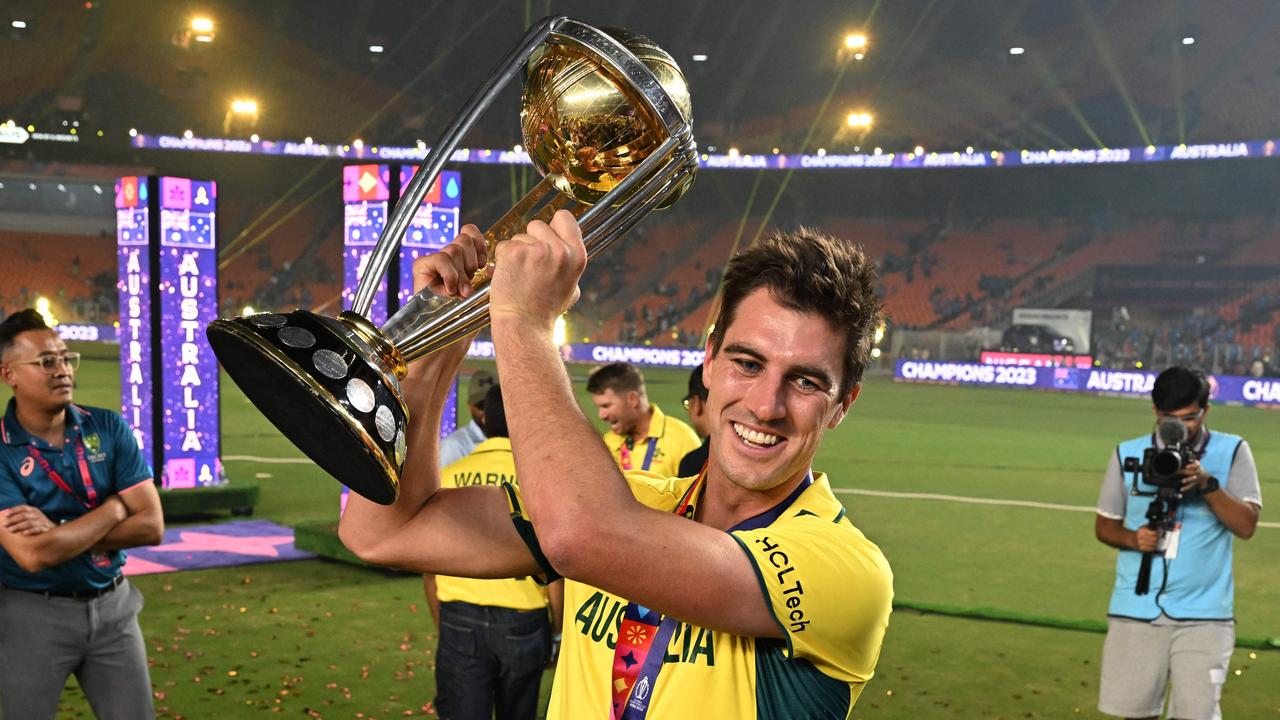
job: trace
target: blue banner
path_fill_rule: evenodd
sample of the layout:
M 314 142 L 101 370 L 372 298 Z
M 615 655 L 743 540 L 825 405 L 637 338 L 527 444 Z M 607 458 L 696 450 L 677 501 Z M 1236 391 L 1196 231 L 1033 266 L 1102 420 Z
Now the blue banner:
M 700 167 L 711 169 L 781 170 L 800 169 L 907 169 L 1012 167 L 1061 165 L 1103 165 L 1243 158 L 1274 157 L 1280 138 L 1253 141 L 1187 145 L 1155 145 L 1120 148 L 1026 149 L 1015 151 L 882 152 L 839 154 L 820 151 L 810 154 L 756 154 L 733 152 L 722 154 L 701 153 L 699 157 Z M 422 162 L 430 148 L 422 144 L 410 147 L 285 141 L 138 134 L 129 139 L 133 147 L 147 149 L 337 158 L 378 162 Z M 519 146 L 509 149 L 459 148 L 450 156 L 450 162 L 480 164 L 531 165 L 529 155 Z
M 560 348 L 562 357 L 566 362 L 587 363 L 598 363 L 627 362 L 633 365 L 645 367 L 662 367 L 691 368 L 702 364 L 705 352 L 702 348 L 693 348 L 605 345 L 580 343 L 564 345 Z M 468 351 L 468 358 L 491 360 L 496 359 L 492 341 L 473 341 Z
M 895 365 L 894 380 L 899 381 L 998 387 L 1016 387 L 1069 392 L 1118 395 L 1138 397 L 1149 396 L 1157 374 L 1153 372 L 1112 370 L 1099 368 L 1045 367 L 909 360 L 898 360 Z M 1212 401 L 1280 408 L 1280 379 L 1233 376 L 1210 376 Z

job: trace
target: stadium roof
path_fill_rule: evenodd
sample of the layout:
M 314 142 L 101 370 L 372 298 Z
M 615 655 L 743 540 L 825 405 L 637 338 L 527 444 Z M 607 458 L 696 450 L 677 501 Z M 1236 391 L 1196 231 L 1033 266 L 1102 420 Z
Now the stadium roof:
M 402 0 L 285 0 L 269 3 L 235 0 L 177 3 L 111 0 L 69 3 L 11 0 L 0 13 L 4 74 L 0 79 L 0 119 L 44 129 L 72 128 L 117 138 L 127 131 L 228 135 L 406 144 L 433 139 L 529 23 L 546 14 L 564 14 L 599 25 L 619 25 L 650 36 L 677 58 L 691 81 L 697 135 L 702 145 L 753 152 L 884 147 L 886 151 L 1049 148 L 1090 148 L 1247 140 L 1280 136 L 1280 43 L 1280 4 L 1263 0 L 1238 0 L 1227 13 L 1217 3 L 1169 2 L 1118 3 L 1099 0 L 855 0 L 847 3 L 798 0 L 655 0 L 606 4 L 580 0 L 409 3 Z M 506 147 L 519 141 L 513 93 L 484 120 L 477 142 Z

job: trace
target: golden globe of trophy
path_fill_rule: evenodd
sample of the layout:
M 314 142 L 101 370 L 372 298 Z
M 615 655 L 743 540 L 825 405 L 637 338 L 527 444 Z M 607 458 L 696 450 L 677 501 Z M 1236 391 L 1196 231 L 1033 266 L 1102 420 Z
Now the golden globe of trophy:
M 543 19 L 524 36 L 465 107 L 425 159 L 390 216 L 357 287 L 351 309 L 333 319 L 300 309 L 287 313 L 264 313 L 214 321 L 207 329 L 208 340 L 224 368 L 251 401 L 297 447 L 331 475 L 366 498 L 387 505 L 395 500 L 406 452 L 407 409 L 398 386 L 409 363 L 460 340 L 488 324 L 488 278 L 482 269 L 472 281 L 476 291 L 466 299 L 436 297 L 426 290 L 414 296 L 380 328 L 365 319 L 378 286 L 416 209 L 462 138 L 507 83 L 524 70 L 521 122 L 524 145 L 543 180 L 485 233 L 491 260 L 495 245 L 521 231 L 531 218 L 546 220 L 565 207 L 579 219 L 589 258 L 602 251 L 653 210 L 673 203 L 691 184 L 697 165 L 687 84 L 675 61 L 647 38 L 621 29 L 598 29 L 566 17 Z

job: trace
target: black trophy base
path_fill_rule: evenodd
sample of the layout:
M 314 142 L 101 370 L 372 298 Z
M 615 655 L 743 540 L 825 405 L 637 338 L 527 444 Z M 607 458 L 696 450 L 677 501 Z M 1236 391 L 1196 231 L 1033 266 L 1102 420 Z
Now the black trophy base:
M 398 381 L 373 359 L 373 351 L 343 323 L 302 310 L 286 314 L 269 313 L 214 321 L 206 331 L 216 357 L 245 395 L 282 434 L 326 472 L 362 496 L 380 504 L 391 504 L 398 495 L 400 471 L 404 461 L 407 411 L 398 396 Z

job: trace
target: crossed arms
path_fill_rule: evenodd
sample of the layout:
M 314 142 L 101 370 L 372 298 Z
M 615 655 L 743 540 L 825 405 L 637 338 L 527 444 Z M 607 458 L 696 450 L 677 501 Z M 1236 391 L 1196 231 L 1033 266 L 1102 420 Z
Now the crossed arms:
M 0 545 L 24 571 L 35 573 L 60 565 L 87 551 L 106 551 L 161 543 L 163 535 L 163 518 L 159 496 L 152 480 L 145 480 L 117 494 L 110 495 L 97 507 L 76 519 L 56 525 L 41 510 L 29 505 L 19 505 L 0 512 Z

